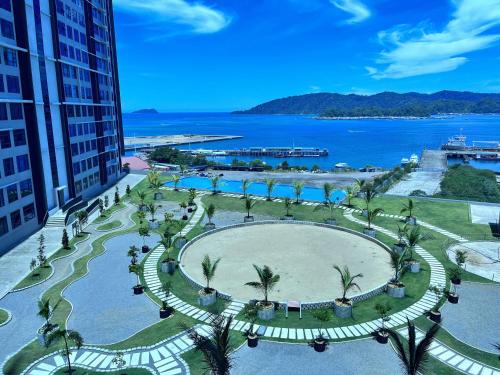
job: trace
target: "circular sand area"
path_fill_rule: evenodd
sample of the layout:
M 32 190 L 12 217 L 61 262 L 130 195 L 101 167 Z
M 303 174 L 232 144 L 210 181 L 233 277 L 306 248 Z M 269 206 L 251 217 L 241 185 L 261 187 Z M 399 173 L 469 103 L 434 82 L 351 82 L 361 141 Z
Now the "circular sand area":
M 221 258 L 214 278 L 211 285 L 218 290 L 231 295 L 233 299 L 243 301 L 262 298 L 260 292 L 244 284 L 250 281 L 257 281 L 258 277 L 252 263 L 260 266 L 267 265 L 276 273 L 280 275 L 280 280 L 268 298 L 279 301 L 296 300 L 304 302 L 327 301 L 341 296 L 340 277 L 333 265 L 348 266 L 352 274 L 361 273 L 365 276 L 356 280 L 362 291 L 351 291 L 351 296 L 365 293 L 386 283 L 392 275 L 392 270 L 389 264 L 389 255 L 383 247 L 374 242 L 356 234 L 321 226 L 302 224 L 276 224 L 262 224 L 233 227 L 204 236 L 189 244 L 182 255 L 181 264 L 185 273 L 201 285 L 205 284 L 200 264 L 207 253 L 213 260 Z

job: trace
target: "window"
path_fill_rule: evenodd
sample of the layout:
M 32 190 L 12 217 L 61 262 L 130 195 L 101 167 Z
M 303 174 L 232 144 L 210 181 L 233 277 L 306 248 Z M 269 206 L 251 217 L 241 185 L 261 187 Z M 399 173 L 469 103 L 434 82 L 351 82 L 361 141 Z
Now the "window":
M 17 164 L 18 172 L 22 172 L 30 169 L 28 155 L 24 154 L 26 155 L 20 155 L 16 157 L 17 160 Z
M 11 120 L 16 120 L 23 119 L 23 111 L 22 104 L 18 103 L 10 103 L 10 108 Z
M 32 183 L 31 179 L 27 179 L 20 182 L 19 186 L 20 188 L 21 197 L 25 197 L 32 194 L 33 190 L 32 185 Z
M 26 222 L 32 220 L 34 217 L 35 219 L 35 210 L 34 205 L 33 203 L 23 207 L 23 211 L 24 221 Z
M 79 162 L 75 162 L 74 164 L 73 162 L 73 172 L 75 176 L 79 174 L 80 172 L 80 164 Z
M 9 11 L 11 11 L 11 0 L 0 0 L 0 8 Z
M 5 92 L 4 80 L 3 79 L 3 74 L 0 74 L 0 92 Z
M 8 231 L 9 231 L 6 217 L 0 217 L 0 236 L 2 236 L 8 233 Z
M 15 210 L 17 211 L 13 211 L 10 215 L 11 221 L 11 226 L 13 229 L 18 227 L 20 226 L 22 222 L 21 219 L 21 215 L 19 210 Z
M 11 185 L 6 187 L 6 189 L 8 201 L 10 203 L 14 202 L 18 200 L 18 197 L 17 184 L 13 184 Z
M 71 148 L 72 156 L 77 156 L 79 153 L 78 143 L 73 143 L 72 145 L 71 143 Z
M 6 75 L 7 87 L 8 94 L 9 93 L 20 93 L 20 89 L 19 78 L 16 76 Z
M 0 120 L 8 120 L 7 112 L 7 108 L 6 103 L 0 103 Z
M 7 38 L 14 39 L 14 30 L 12 22 L 8 21 L 4 19 L 0 19 L 0 27 L 2 36 L 6 37 Z
M 3 149 L 9 148 L 11 147 L 10 132 L 8 131 L 0 131 L 0 148 Z
M 3 191 L 5 189 L 0 188 L 0 207 L 3 207 L 5 205 L 5 201 Z
M 8 48 L 4 48 L 4 63 L 9 66 L 12 66 L 17 67 L 17 52 L 12 49 Z
M 23 129 L 15 129 L 13 132 L 14 144 L 15 146 L 19 146 L 26 145 L 26 137 L 25 130 Z
M 4 174 L 5 176 L 9 176 L 15 174 L 15 171 L 13 158 L 7 158 L 3 160 Z

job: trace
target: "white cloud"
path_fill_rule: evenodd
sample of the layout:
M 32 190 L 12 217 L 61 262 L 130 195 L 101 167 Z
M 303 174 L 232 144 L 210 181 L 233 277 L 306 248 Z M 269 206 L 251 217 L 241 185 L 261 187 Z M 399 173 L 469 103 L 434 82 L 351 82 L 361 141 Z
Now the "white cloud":
M 223 29 L 229 25 L 231 21 L 231 17 L 218 10 L 204 5 L 198 2 L 192 3 L 185 0 L 114 0 L 114 6 L 119 9 L 130 12 L 143 14 L 149 17 L 151 22 L 158 23 L 173 23 L 185 26 L 190 32 L 204 34 L 215 33 Z
M 414 28 L 410 28 L 405 25 L 399 25 L 390 30 L 380 32 L 378 36 L 381 43 L 390 48 L 381 52 L 375 63 L 386 66 L 382 68 L 367 67 L 368 72 L 374 79 L 391 78 L 402 78 L 451 71 L 466 63 L 468 59 L 464 54 L 488 48 L 500 41 L 500 34 L 486 33 L 494 27 L 500 25 L 500 0 L 454 0 L 453 4 L 457 7 L 451 18 L 442 31 L 429 31 L 429 24 L 422 24 Z
M 312 93 L 317 93 L 321 92 L 321 87 L 316 85 L 312 85 L 311 87 L 310 85 L 309 92 Z
M 338 8 L 345 12 L 349 13 L 353 16 L 351 18 L 345 21 L 345 22 L 349 24 L 353 24 L 362 22 L 370 17 L 371 13 L 369 9 L 362 3 L 358 0 L 329 0 L 333 5 Z

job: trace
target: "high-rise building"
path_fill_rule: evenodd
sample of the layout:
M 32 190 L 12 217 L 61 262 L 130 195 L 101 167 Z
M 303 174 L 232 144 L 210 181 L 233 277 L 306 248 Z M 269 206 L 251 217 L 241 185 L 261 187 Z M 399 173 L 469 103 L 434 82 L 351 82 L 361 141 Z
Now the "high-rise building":
M 122 124 L 112 6 L 112 0 L 0 0 L 0 254 L 14 244 L 44 225 L 48 217 L 72 202 L 91 199 L 115 182 L 121 173 L 120 160 L 123 144 Z

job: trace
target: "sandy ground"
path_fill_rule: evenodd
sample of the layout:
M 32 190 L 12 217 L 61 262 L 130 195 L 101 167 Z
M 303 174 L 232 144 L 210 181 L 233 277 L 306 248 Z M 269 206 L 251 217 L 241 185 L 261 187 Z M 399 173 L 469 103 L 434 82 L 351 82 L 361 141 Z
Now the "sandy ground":
M 470 205 L 472 223 L 481 224 L 498 223 L 500 219 L 500 206 L 481 205 L 475 204 Z
M 243 284 L 259 279 L 251 264 L 268 265 L 281 279 L 269 297 L 275 300 L 298 300 L 305 302 L 329 300 L 341 296 L 339 273 L 332 268 L 335 263 L 341 266 L 347 265 L 353 273 L 363 273 L 364 277 L 358 280 L 362 293 L 386 283 L 393 273 L 389 265 L 389 255 L 384 249 L 372 242 L 356 235 L 336 230 L 309 225 L 293 224 L 268 224 L 234 228 L 212 234 L 194 243 L 183 256 L 182 263 L 187 273 L 201 283 L 204 283 L 200 264 L 205 255 L 209 254 L 212 259 L 221 258 L 212 286 L 217 289 L 230 294 L 236 299 L 246 301 L 251 299 L 262 298 L 259 292 Z M 354 290 L 353 295 L 361 293 Z
M 443 177 L 442 172 L 434 172 L 416 171 L 418 172 L 413 172 L 408 175 L 402 180 L 396 184 L 387 191 L 387 194 L 399 195 L 404 196 L 409 196 L 411 192 L 416 190 L 420 190 L 424 191 L 427 195 L 434 195 L 440 191 L 440 183 Z
M 496 280 L 497 282 L 500 278 L 500 241 L 477 241 L 473 242 L 461 243 L 450 247 L 447 251 L 448 257 L 455 263 L 455 255 L 457 250 L 465 250 L 469 254 L 465 266 L 467 271 L 491 280 Z
M 308 186 L 321 187 L 324 183 L 328 182 L 333 184 L 337 187 L 345 187 L 353 183 L 354 179 L 372 179 L 378 175 L 385 173 L 383 172 L 354 172 L 332 173 L 316 173 L 306 172 L 302 173 L 296 172 L 251 172 L 229 171 L 222 171 L 225 178 L 232 180 L 241 180 L 247 178 L 257 181 L 263 181 L 269 178 L 275 179 L 278 183 L 287 184 L 291 184 L 295 181 L 301 180 L 305 182 Z

